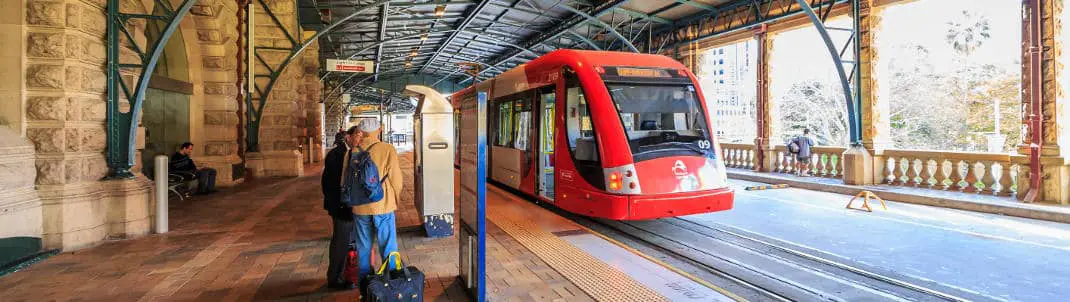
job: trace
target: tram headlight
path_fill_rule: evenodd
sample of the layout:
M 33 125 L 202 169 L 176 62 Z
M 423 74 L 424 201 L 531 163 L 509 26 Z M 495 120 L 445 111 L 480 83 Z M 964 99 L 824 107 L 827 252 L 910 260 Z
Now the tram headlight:
M 641 193 L 641 187 L 637 176 L 635 170 L 634 164 L 625 165 L 611 168 L 604 168 L 605 181 L 607 191 L 611 193 L 624 194 L 637 194 Z
M 621 184 L 621 180 L 620 173 L 618 172 L 613 172 L 609 174 L 609 189 L 612 191 L 616 191 L 620 190 L 622 186 Z

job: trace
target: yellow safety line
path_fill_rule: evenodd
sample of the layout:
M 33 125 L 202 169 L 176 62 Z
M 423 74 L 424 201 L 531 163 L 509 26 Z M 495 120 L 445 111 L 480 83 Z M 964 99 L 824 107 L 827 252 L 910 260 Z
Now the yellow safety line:
M 727 290 L 706 281 L 678 268 L 646 254 L 621 242 L 581 225 L 578 226 L 584 229 L 590 233 L 614 244 L 639 256 L 657 264 L 669 270 L 679 274 L 693 281 L 716 291 L 736 301 L 747 301 L 747 300 Z
M 646 254 L 621 242 L 593 230 L 577 223 L 575 225 L 591 234 L 601 238 L 630 252 L 683 276 L 695 282 L 707 287 L 736 301 L 747 301 L 746 299 L 720 287 L 699 278 L 689 273 L 660 260 Z M 491 187 L 501 195 L 513 195 L 507 193 L 496 187 Z
M 669 301 L 669 299 L 640 283 L 628 275 L 564 240 L 545 231 L 541 231 L 539 226 L 527 219 L 513 219 L 508 215 L 494 211 L 488 211 L 488 218 L 494 222 L 497 226 L 559 273 L 597 301 Z

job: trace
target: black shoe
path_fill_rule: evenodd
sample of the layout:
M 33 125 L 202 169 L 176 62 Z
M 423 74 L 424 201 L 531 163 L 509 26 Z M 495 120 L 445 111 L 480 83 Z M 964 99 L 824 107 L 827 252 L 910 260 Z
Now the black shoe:
M 327 287 L 330 289 L 335 290 L 351 290 L 357 288 L 354 284 L 346 282 L 347 283 L 328 283 Z

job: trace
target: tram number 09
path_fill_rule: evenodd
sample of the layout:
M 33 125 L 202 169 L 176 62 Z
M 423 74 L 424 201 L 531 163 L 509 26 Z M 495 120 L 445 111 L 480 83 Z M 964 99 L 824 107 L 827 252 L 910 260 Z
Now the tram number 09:
M 697 143 L 698 147 L 702 149 L 709 149 L 711 146 L 711 144 L 709 140 L 698 140 Z

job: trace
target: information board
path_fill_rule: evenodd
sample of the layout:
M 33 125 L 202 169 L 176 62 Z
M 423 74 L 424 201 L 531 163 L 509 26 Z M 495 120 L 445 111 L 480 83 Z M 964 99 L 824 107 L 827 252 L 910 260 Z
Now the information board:
M 459 258 L 460 272 L 466 288 L 478 302 L 485 301 L 486 209 L 486 155 L 487 151 L 486 140 L 486 105 L 487 93 L 478 91 L 474 97 L 469 97 L 461 100 L 460 145 L 461 167 L 460 176 L 459 209 L 460 215 Z
M 372 73 L 374 70 L 374 61 L 339 60 L 337 59 L 327 59 L 325 63 L 327 71 L 336 72 L 363 73 Z

